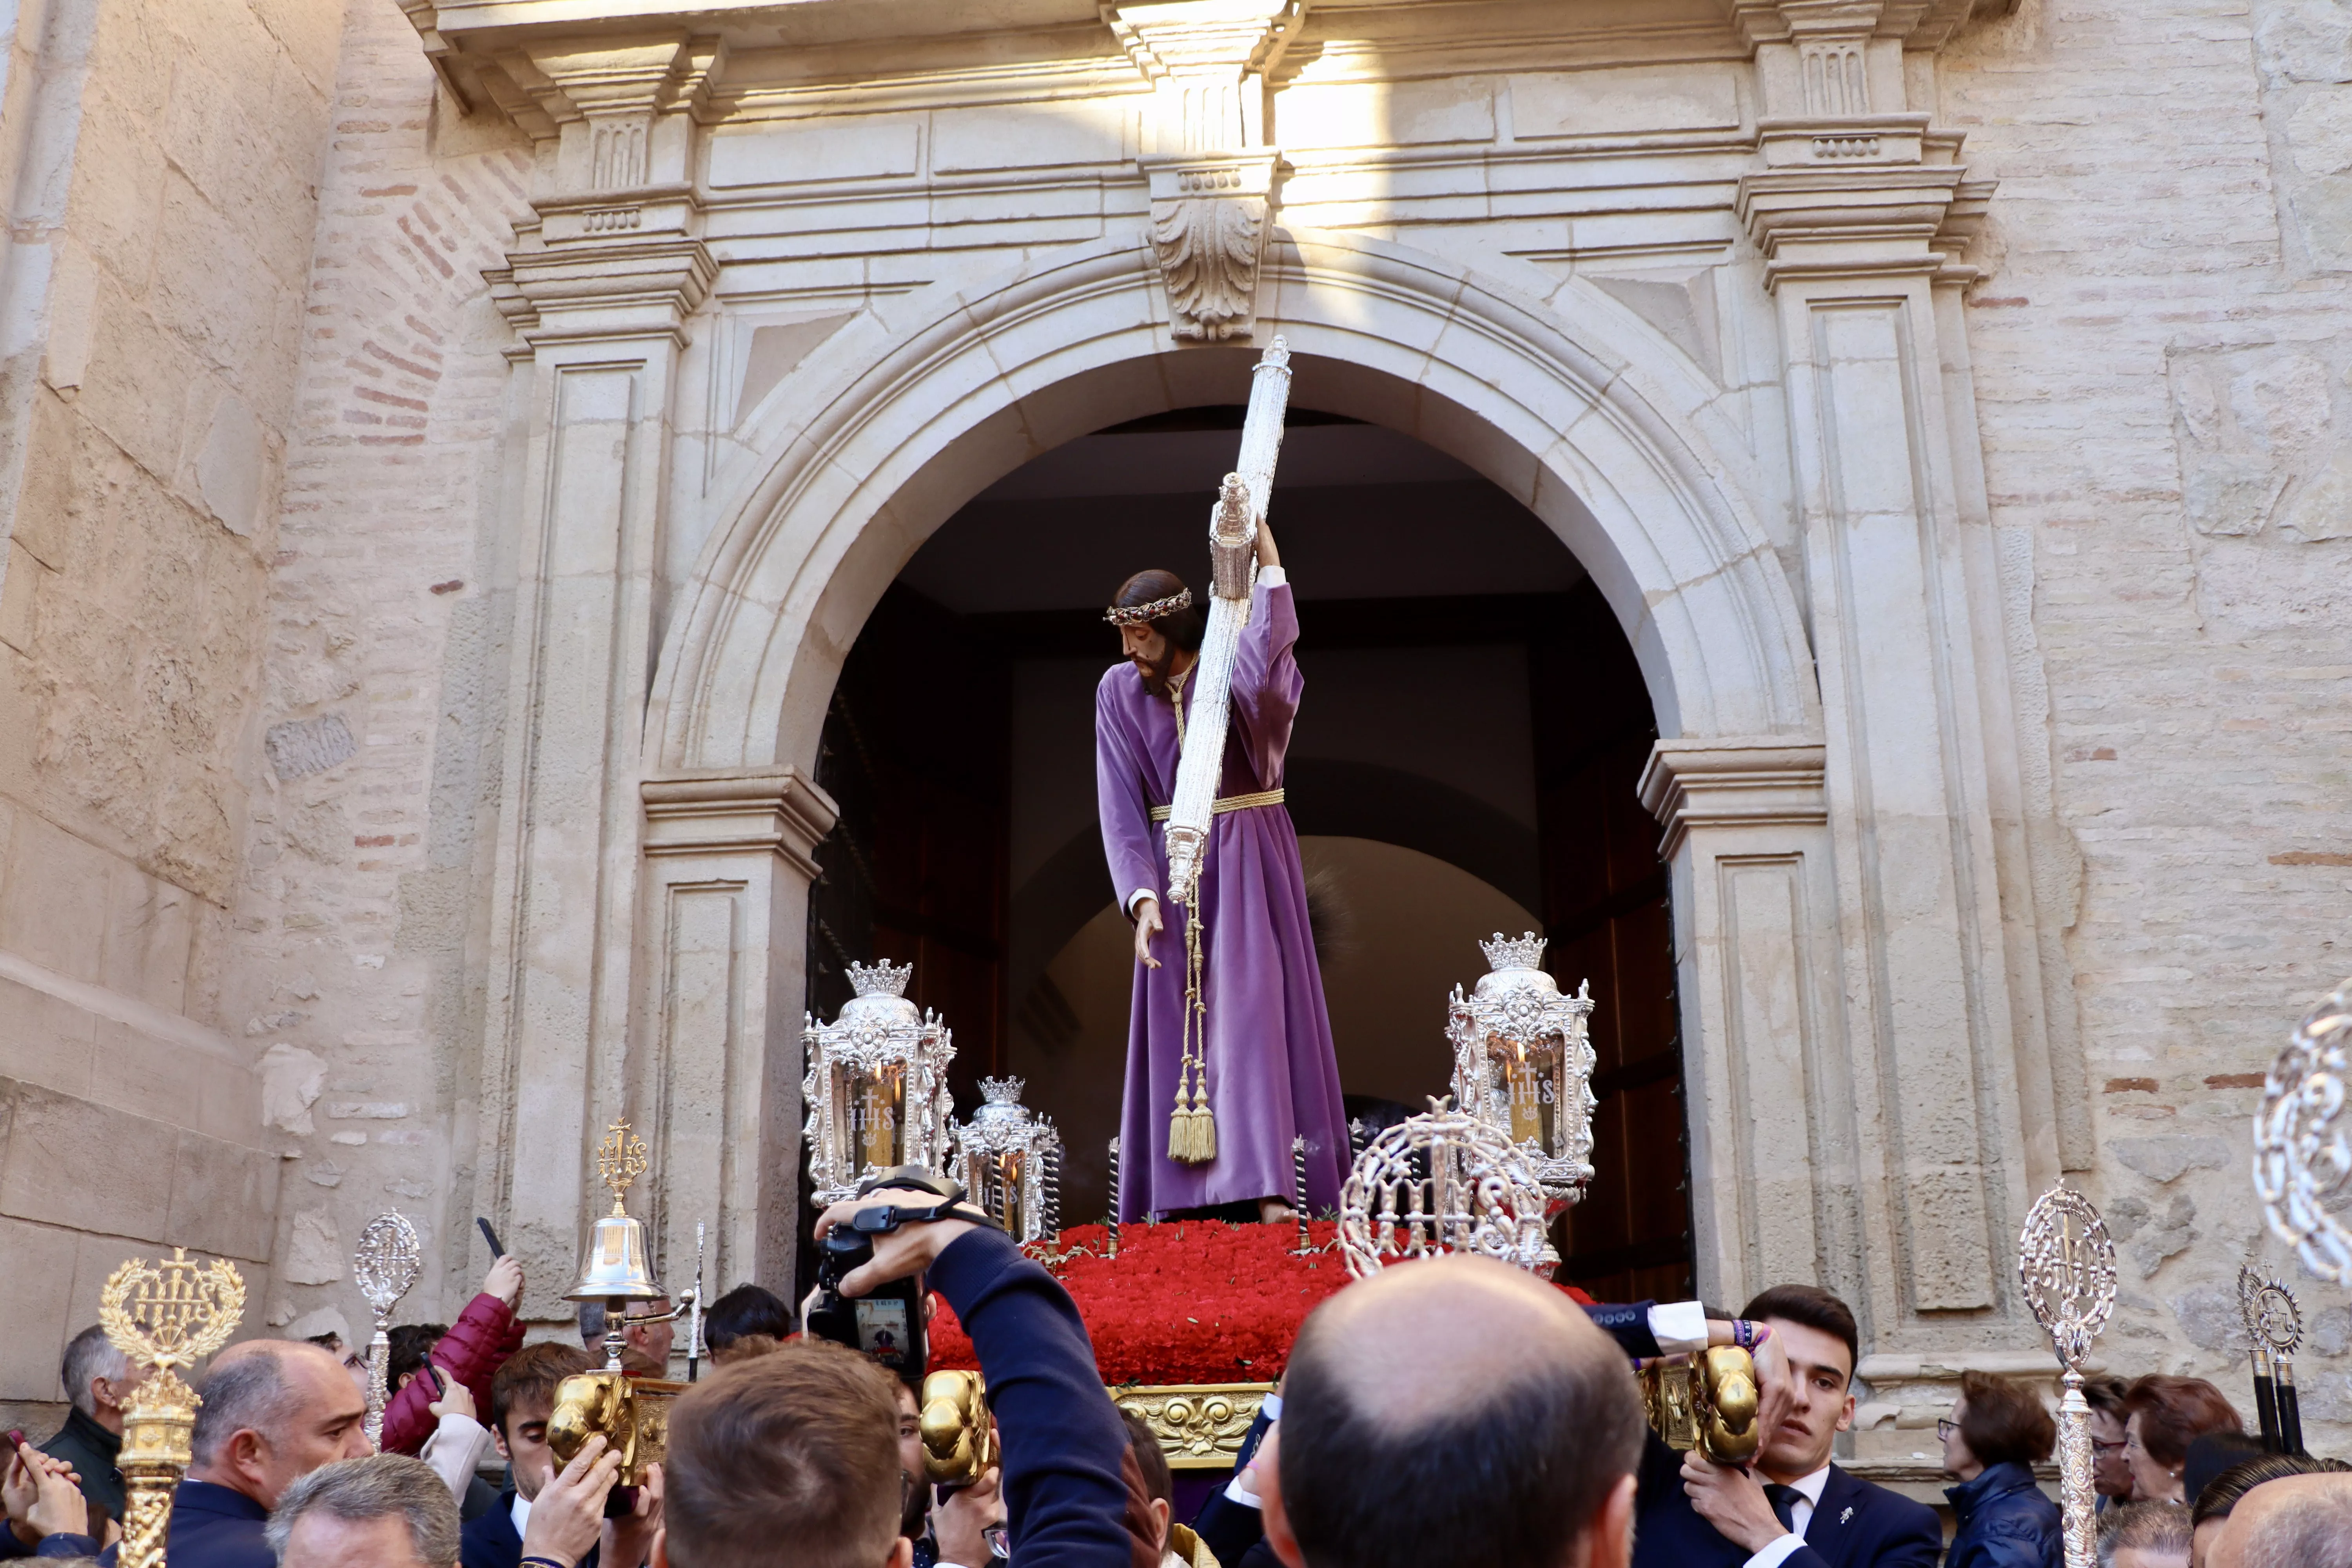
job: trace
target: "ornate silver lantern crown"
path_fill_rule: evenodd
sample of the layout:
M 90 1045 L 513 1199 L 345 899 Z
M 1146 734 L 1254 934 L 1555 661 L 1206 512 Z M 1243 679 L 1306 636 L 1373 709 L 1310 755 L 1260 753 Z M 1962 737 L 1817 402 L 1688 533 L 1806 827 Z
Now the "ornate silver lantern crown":
M 850 1195 L 866 1174 L 909 1163 L 944 1173 L 950 1162 L 951 1099 L 946 1071 L 954 1056 L 950 1032 L 938 1015 L 919 1009 L 904 995 L 913 967 L 885 963 L 847 966 L 855 994 L 831 1025 L 805 1016 L 803 1040 L 806 1068 L 803 1091 L 808 1109 L 805 1128 L 816 1201 L 828 1204 Z
M 1520 1149 L 1540 1184 L 1553 1199 L 1571 1203 L 1580 1200 L 1591 1179 L 1591 1117 L 1596 1105 L 1590 1088 L 1595 1063 L 1587 1025 L 1593 1004 L 1585 986 L 1575 996 L 1563 996 L 1555 979 L 1540 967 L 1547 942 L 1531 931 L 1514 941 L 1498 932 L 1480 944 L 1491 966 L 1466 997 L 1458 986 L 1450 1000 L 1447 1033 L 1454 1050 L 1454 1099 L 1467 1110 L 1485 1119 Z
M 893 965 L 886 960 L 870 966 L 852 962 L 846 967 L 856 997 L 885 995 L 902 998 L 912 973 L 912 964 Z
M 1521 1147 L 1515 1146 L 1488 1121 L 1433 1096 L 1430 1110 L 1392 1126 L 1372 1140 L 1357 1161 L 1341 1194 L 1338 1239 L 1350 1275 L 1362 1279 L 1394 1261 L 1458 1253 L 1492 1258 L 1548 1278 L 1559 1260 L 1549 1239 L 1545 1223 L 1549 1203 Z
M 1521 970 L 1540 971 L 1549 939 L 1537 937 L 1534 932 L 1527 932 L 1520 939 L 1509 940 L 1497 931 L 1490 940 L 1482 940 L 1479 944 L 1489 963 L 1491 971 Z
M 982 1100 L 970 1122 L 956 1131 L 959 1175 L 971 1197 L 1019 1243 L 1036 1242 L 1058 1231 L 1059 1173 L 1062 1145 L 1058 1131 L 1048 1118 L 1035 1115 L 1019 1101 L 1026 1082 L 1018 1077 L 981 1079 Z

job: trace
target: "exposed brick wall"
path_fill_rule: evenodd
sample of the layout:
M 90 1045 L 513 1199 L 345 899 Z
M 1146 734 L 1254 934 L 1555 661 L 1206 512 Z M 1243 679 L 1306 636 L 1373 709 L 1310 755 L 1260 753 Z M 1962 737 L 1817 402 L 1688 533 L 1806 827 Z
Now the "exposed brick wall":
M 348 1250 L 365 1219 L 396 1205 L 422 1223 L 433 1261 L 400 1312 L 404 1321 L 453 1314 L 487 1263 L 470 1226 L 473 1062 L 478 1053 L 480 953 L 465 973 L 467 922 L 485 914 L 473 827 L 495 768 L 497 709 L 503 691 L 492 521 L 510 340 L 480 276 L 511 247 L 529 164 L 528 144 L 508 129 L 435 114 L 434 79 L 399 8 L 389 0 L 352 0 L 332 109 L 266 633 L 263 723 L 294 739 L 277 757 L 253 755 L 253 829 L 237 909 L 236 1028 L 268 1054 L 273 1139 L 294 1156 L 285 1184 L 282 1289 L 267 1306 L 274 1320 L 332 1305 L 358 1324 L 364 1310 L 348 1279 Z M 443 1257 L 464 1276 L 443 1286 Z

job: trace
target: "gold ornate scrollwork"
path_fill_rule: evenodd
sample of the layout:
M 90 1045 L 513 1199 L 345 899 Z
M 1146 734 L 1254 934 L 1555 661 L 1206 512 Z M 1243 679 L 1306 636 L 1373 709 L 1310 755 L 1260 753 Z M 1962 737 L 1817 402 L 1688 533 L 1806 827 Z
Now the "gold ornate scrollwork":
M 1172 1469 L 1219 1469 L 1231 1468 L 1265 1396 L 1273 1391 L 1270 1384 L 1229 1384 L 1135 1386 L 1115 1391 L 1114 1397 L 1119 1407 L 1139 1416 L 1158 1438 Z

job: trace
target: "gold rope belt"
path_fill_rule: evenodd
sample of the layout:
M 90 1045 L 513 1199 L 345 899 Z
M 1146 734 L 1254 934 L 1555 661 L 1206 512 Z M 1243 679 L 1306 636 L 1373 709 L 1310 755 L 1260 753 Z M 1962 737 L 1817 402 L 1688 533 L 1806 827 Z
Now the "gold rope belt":
M 1285 804 L 1285 791 L 1280 788 L 1217 799 L 1212 803 L 1213 815 L 1221 815 L 1238 810 Z M 1149 807 L 1150 820 L 1163 823 L 1171 818 L 1172 805 L 1161 805 Z

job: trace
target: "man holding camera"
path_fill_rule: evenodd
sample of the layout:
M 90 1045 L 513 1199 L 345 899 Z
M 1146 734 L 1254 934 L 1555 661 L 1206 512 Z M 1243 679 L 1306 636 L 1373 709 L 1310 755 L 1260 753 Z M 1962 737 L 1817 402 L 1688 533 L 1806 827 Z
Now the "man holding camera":
M 924 1185 L 882 1186 L 827 1209 L 818 1221 L 819 1238 L 856 1234 L 870 1240 L 871 1257 L 841 1275 L 838 1292 L 853 1301 L 891 1283 L 922 1278 L 955 1309 L 975 1346 L 1003 1438 L 1002 1486 L 1023 1568 L 1129 1568 L 1133 1549 L 1127 1529 L 1126 1431 L 1100 1384 L 1087 1331 L 1065 1290 L 977 1209 Z M 670 1416 L 665 1472 L 667 1528 L 655 1543 L 655 1568 L 767 1568 L 780 1561 L 880 1568 L 909 1568 L 913 1545 L 901 1531 L 909 1485 L 898 1444 L 898 1417 L 892 1377 L 865 1354 L 806 1337 L 763 1356 L 723 1369 L 679 1398 Z

